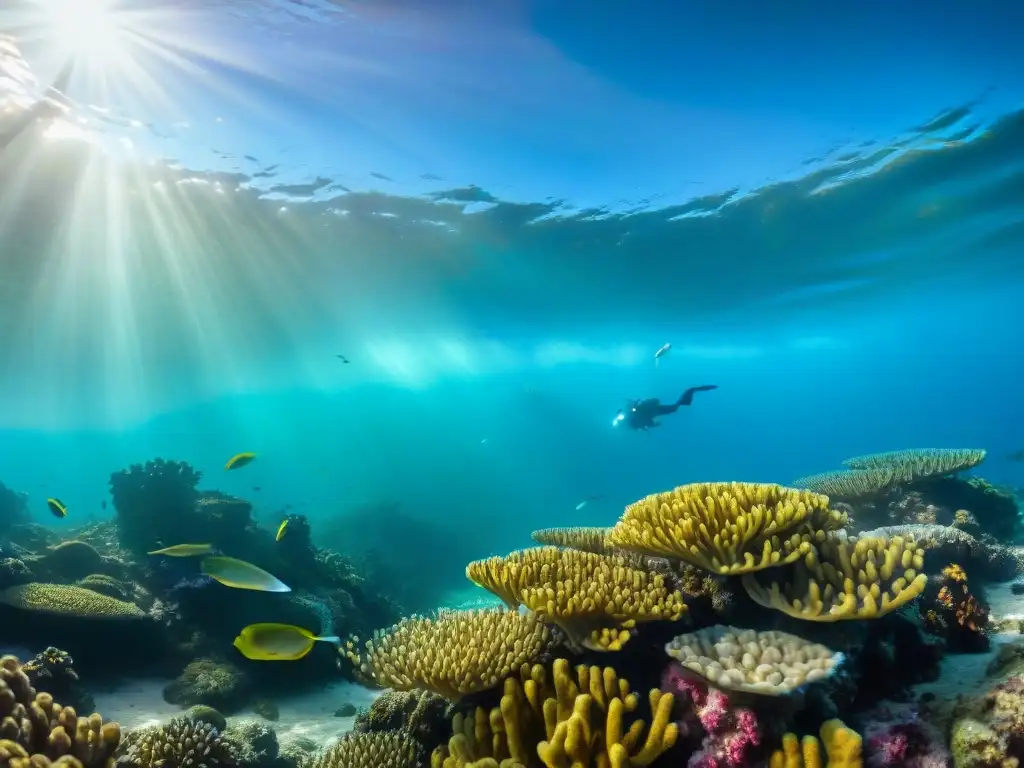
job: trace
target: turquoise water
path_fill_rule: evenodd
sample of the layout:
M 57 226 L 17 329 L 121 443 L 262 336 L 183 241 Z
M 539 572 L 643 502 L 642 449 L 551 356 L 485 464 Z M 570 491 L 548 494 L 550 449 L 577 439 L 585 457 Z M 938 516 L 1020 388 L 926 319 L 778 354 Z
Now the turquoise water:
M 205 474 L 202 485 L 246 498 L 269 526 L 288 504 L 341 547 L 374 536 L 393 537 L 389 546 L 415 549 L 426 533 L 412 526 L 345 526 L 356 512 L 391 502 L 450 542 L 454 562 L 524 546 L 535 527 L 609 524 L 631 500 L 689 481 L 785 481 L 832 468 L 849 455 L 913 447 L 983 447 L 990 451 L 984 474 L 991 482 L 1024 486 L 1024 466 L 1005 457 L 1024 446 L 1019 307 L 1024 295 L 1024 100 L 1012 73 L 991 92 L 979 87 L 989 72 L 944 91 L 926 73 L 894 74 L 875 111 L 860 107 L 886 66 L 866 49 L 836 75 L 851 109 L 780 95 L 777 113 L 753 87 L 710 98 L 702 85 L 633 78 L 644 60 L 595 62 L 584 50 L 609 29 L 579 29 L 575 48 L 546 21 L 452 4 L 434 14 L 397 4 L 150 7 L 121 16 L 101 55 L 90 48 L 67 86 L 63 112 L 28 126 L 0 154 L 0 323 L 4 344 L 0 406 L 0 481 L 25 494 L 35 519 L 53 526 L 112 516 L 106 484 L 112 471 L 158 456 L 190 462 Z M 67 52 L 30 2 L 7 18 L 0 93 L 7 127 L 43 95 Z M 630 399 L 674 400 L 688 386 L 719 385 L 647 434 L 612 426 L 613 415 Z M 765 62 L 774 82 L 798 81 L 799 66 Z M 260 454 L 250 467 L 226 474 L 223 463 L 241 450 Z M 50 495 L 66 502 L 70 518 L 57 522 L 45 510 Z

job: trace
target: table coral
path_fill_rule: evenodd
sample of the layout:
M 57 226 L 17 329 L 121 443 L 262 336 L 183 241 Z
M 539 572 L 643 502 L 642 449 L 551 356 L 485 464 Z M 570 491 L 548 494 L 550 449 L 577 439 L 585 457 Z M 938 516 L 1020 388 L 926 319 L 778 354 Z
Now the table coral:
M 827 496 L 772 484 L 742 483 L 697 483 L 678 487 L 671 491 L 651 495 L 628 506 L 607 538 L 613 546 L 650 555 L 677 558 L 708 571 L 725 575 L 747 573 L 794 562 L 806 554 L 819 534 L 842 528 L 846 523 L 845 515 L 829 508 Z
M 754 574 L 745 575 L 742 580 L 745 590 L 756 603 L 804 620 L 829 622 L 840 620 L 877 618 L 896 610 L 921 594 L 927 583 L 927 576 L 919 572 L 923 566 L 923 552 L 914 541 L 895 537 L 891 539 L 874 538 L 846 539 L 838 538 L 820 542 L 804 556 L 803 560 L 790 568 L 773 570 L 765 578 L 767 585 Z
M 606 527 L 561 527 L 559 528 L 547 528 L 533 531 L 530 535 L 532 539 L 542 545 L 562 547 L 600 554 L 608 554 L 614 550 L 606 540 L 612 528 Z
M 535 617 L 513 610 L 442 610 L 432 617 L 412 616 L 387 629 L 378 631 L 364 644 L 354 637 L 347 641 L 340 652 L 353 663 L 357 675 L 367 684 L 399 690 L 425 689 L 451 699 L 494 687 L 524 664 L 536 661 L 548 648 L 551 641 L 551 630 Z
M 89 589 L 70 585 L 41 583 L 36 582 L 7 588 L 0 593 L 0 602 L 22 610 L 27 611 L 96 620 L 118 620 L 143 619 L 147 615 L 133 603 L 112 598 Z
M 629 640 L 636 623 L 663 619 L 676 620 L 687 611 L 681 594 L 671 589 L 664 575 L 633 567 L 627 559 L 617 555 L 604 555 L 553 547 L 537 547 L 468 564 L 466 572 L 470 580 L 500 596 L 510 608 L 523 605 L 543 620 L 557 625 L 575 646 L 608 651 L 619 649 Z

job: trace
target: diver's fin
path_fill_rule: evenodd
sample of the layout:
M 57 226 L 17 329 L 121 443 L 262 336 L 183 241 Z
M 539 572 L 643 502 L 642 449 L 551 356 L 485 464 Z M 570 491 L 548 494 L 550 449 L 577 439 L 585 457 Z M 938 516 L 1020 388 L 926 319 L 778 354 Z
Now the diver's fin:
M 682 406 L 688 406 L 692 403 L 693 397 L 696 392 L 708 391 L 716 389 L 719 385 L 702 385 L 687 389 L 678 400 L 677 405 Z

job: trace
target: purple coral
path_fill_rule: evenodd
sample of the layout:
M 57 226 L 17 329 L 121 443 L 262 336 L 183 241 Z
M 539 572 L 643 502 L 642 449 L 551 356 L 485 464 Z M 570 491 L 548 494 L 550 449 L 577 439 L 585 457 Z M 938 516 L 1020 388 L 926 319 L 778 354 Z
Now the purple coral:
M 947 768 L 953 764 L 951 753 L 947 750 L 942 733 L 920 718 L 915 708 L 898 705 L 894 707 L 882 707 L 866 714 L 865 741 L 866 764 L 874 768 Z
M 691 707 L 680 724 L 680 732 L 684 737 L 701 738 L 701 749 L 689 757 L 688 768 L 737 768 L 750 764 L 749 751 L 760 744 L 760 727 L 755 713 L 749 709 L 731 706 L 728 696 L 723 692 L 689 676 L 681 665 L 674 662 L 666 668 L 661 687 L 683 701 L 689 700 Z

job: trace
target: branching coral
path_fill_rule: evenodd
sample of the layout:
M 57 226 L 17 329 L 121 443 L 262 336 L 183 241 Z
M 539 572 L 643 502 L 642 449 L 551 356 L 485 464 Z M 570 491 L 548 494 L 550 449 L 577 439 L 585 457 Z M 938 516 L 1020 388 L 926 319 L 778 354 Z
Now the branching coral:
M 49 693 L 37 693 L 15 656 L 3 656 L 0 660 L 0 765 L 4 768 L 41 768 L 53 760 L 70 768 L 110 768 L 113 763 L 113 755 L 121 739 L 120 727 L 115 723 L 104 723 L 98 714 L 80 718 L 71 707 L 61 707 Z
M 531 532 L 532 539 L 542 545 L 562 547 L 600 554 L 607 554 L 613 550 L 607 543 L 607 536 L 611 529 L 607 527 L 564 527 L 542 529 Z
M 863 768 L 862 741 L 860 735 L 848 728 L 840 720 L 834 719 L 825 722 L 820 728 L 820 741 L 813 736 L 805 736 L 801 742 L 794 733 L 787 733 L 783 736 L 782 749 L 773 752 L 769 764 L 770 768 L 820 768 L 826 764 L 831 768 Z M 827 757 L 827 762 L 822 760 L 822 746 Z
M 115 599 L 82 587 L 60 584 L 30 583 L 7 588 L 0 593 L 0 602 L 27 611 L 90 619 L 101 619 L 116 620 L 145 618 L 146 614 L 133 603 Z
M 970 469 L 982 463 L 986 455 L 986 451 L 981 449 L 912 449 L 871 454 L 847 459 L 843 463 L 846 467 L 856 470 L 884 469 L 893 473 L 895 483 L 909 483 L 928 478 L 943 476 Z
M 678 663 L 673 662 L 666 669 L 662 678 L 662 689 L 670 692 L 689 705 L 680 724 L 680 734 L 695 747 L 699 744 L 699 750 L 691 754 L 687 768 L 743 768 L 751 764 L 751 751 L 761 744 L 761 726 L 754 711 L 748 708 L 735 706 L 724 692 L 692 677 Z
M 891 539 L 834 539 L 823 542 L 808 552 L 801 563 L 781 573 L 785 581 L 772 580 L 766 587 L 755 575 L 743 576 L 743 585 L 749 596 L 760 605 L 777 610 L 799 619 L 828 622 L 846 619 L 863 619 L 876 618 L 896 610 L 921 594 L 927 583 L 927 576 L 919 572 L 923 566 L 923 551 L 911 540 L 895 537 Z
M 117 765 L 127 768 L 225 768 L 236 765 L 238 761 L 234 749 L 210 723 L 182 716 L 170 720 L 166 725 L 147 728 L 131 732 L 117 751 Z
M 669 589 L 664 575 L 634 568 L 624 557 L 548 547 L 538 547 L 468 564 L 466 571 L 468 578 L 497 595 L 511 607 L 525 606 L 544 620 L 558 625 L 574 644 L 597 650 L 617 650 L 628 641 L 635 623 L 663 619 L 677 620 L 687 609 L 680 594 Z
M 506 679 L 500 705 L 491 711 L 479 706 L 470 718 L 458 713 L 453 720 L 453 735 L 446 747 L 438 748 L 431 757 L 432 768 L 484 768 L 488 767 L 559 768 L 594 766 L 601 768 L 638 768 L 649 765 L 674 744 L 678 736 L 677 725 L 669 722 L 674 698 L 655 689 L 648 696 L 653 719 L 644 739 L 645 723 L 639 719 L 626 727 L 625 716 L 635 711 L 639 703 L 638 696 L 630 693 L 628 684 L 610 668 L 578 666 L 573 673 L 567 660 L 557 659 L 552 666 L 550 678 L 546 669 L 539 665 L 523 667 L 519 676 Z
M 408 768 L 416 764 L 418 750 L 416 741 L 408 734 L 402 731 L 389 731 L 366 733 L 349 733 L 332 746 L 317 755 L 306 764 L 305 768 Z
M 699 483 L 679 487 L 668 492 L 651 495 L 629 506 L 608 536 L 610 545 L 651 555 L 678 558 L 705 570 L 726 575 L 747 573 L 796 561 L 829 531 L 843 527 L 846 522 L 845 514 L 829 509 L 827 496 L 771 484 L 739 483 Z
M 843 660 L 843 654 L 779 630 L 762 632 L 720 625 L 716 625 L 674 638 L 665 647 L 666 653 L 680 662 L 683 667 L 720 688 L 764 695 L 785 695 L 807 684 L 828 678 Z
M 452 699 L 493 687 L 523 665 L 538 660 L 547 649 L 551 640 L 551 630 L 535 617 L 505 610 L 442 610 L 432 617 L 412 616 L 387 629 L 378 632 L 360 648 L 358 638 L 351 638 L 341 651 L 355 666 L 357 674 L 367 683 L 399 690 L 424 689 Z

